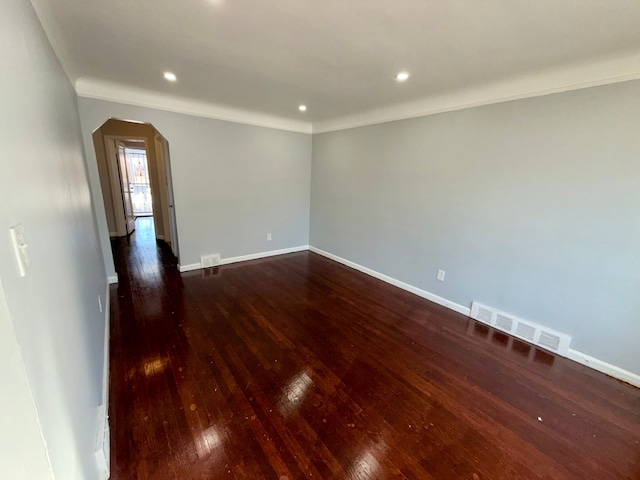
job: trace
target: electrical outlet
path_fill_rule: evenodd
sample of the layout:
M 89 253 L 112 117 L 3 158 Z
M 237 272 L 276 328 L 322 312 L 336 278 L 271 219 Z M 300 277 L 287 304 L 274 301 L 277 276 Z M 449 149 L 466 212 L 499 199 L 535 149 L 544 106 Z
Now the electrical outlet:
M 98 295 L 98 299 L 99 309 L 100 312 L 103 312 L 103 308 L 101 295 Z
M 267 236 L 267 241 L 271 241 L 272 240 L 272 236 L 271 233 L 268 233 Z
M 437 275 L 437 280 L 444 282 L 445 278 L 445 276 L 446 272 L 442 270 L 438 270 Z

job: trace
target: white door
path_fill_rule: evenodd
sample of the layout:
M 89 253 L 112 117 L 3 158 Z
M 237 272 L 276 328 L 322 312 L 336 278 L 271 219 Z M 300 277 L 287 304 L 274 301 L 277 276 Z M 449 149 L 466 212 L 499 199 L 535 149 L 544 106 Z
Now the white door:
M 175 214 L 174 199 L 171 168 L 170 164 L 169 145 L 166 139 L 162 138 L 163 150 L 163 156 L 165 161 L 167 197 L 168 201 L 170 230 L 172 239 L 171 246 L 172 251 L 177 258 L 179 258 L 178 249 L 178 244 L 177 227 Z
M 127 235 L 131 234 L 135 229 L 135 219 L 132 196 L 132 187 L 130 179 L 130 171 L 126 156 L 125 146 L 122 142 L 116 141 L 116 149 L 117 153 L 119 174 L 122 194 L 126 228 Z

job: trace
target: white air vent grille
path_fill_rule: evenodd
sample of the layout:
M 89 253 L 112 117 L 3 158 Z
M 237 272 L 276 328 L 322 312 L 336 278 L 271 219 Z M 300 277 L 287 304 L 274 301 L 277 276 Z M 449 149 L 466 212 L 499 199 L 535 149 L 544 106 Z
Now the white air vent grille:
M 518 322 L 515 332 L 516 335 L 528 340 L 533 341 L 535 337 L 536 328 L 526 324 L 522 322 Z
M 572 340 L 570 336 L 555 331 L 529 321 L 481 304 L 473 301 L 471 311 L 471 318 L 479 321 L 488 325 L 558 354 L 566 357 Z
M 513 327 L 514 321 L 513 319 L 507 316 L 501 314 L 497 314 L 496 319 L 496 327 L 497 327 L 505 331 L 511 332 Z
M 545 346 L 553 350 L 557 350 L 559 347 L 561 342 L 561 338 L 556 335 L 549 333 L 545 331 L 541 331 L 540 336 L 538 342 L 540 345 Z
M 220 262 L 220 254 L 214 254 L 212 255 L 202 256 L 200 257 L 201 263 L 201 268 L 208 268 L 217 266 Z
M 490 323 L 492 322 L 493 312 L 487 309 L 480 307 L 479 307 L 477 312 L 478 320 L 481 320 L 487 322 L 485 323 Z

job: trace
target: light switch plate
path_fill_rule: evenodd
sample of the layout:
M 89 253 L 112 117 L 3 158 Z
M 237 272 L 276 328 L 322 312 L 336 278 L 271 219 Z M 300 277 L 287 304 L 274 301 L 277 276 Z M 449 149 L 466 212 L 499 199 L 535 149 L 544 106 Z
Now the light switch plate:
M 24 278 L 29 268 L 29 259 L 27 249 L 28 246 L 26 242 L 24 230 L 21 224 L 18 224 L 11 227 L 10 229 L 14 251 L 16 257 L 19 276 Z

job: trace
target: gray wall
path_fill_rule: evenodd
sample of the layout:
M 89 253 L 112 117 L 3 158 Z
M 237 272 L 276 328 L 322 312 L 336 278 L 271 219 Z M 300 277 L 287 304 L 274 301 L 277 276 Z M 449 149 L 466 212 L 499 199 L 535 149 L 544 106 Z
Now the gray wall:
M 0 51 L 8 72 L 0 78 L 0 103 L 2 110 L 0 129 L 0 275 L 6 296 L 6 307 L 1 306 L 2 352 L 1 377 L 8 379 L 13 368 L 18 380 L 26 374 L 33 404 L 24 403 L 29 394 L 23 383 L 3 384 L 0 412 L 16 417 L 2 425 L 21 423 L 30 433 L 20 432 L 14 444 L 15 429 L 0 431 L 1 442 L 11 442 L 11 448 L 2 448 L 2 455 L 12 455 L 6 462 L 0 462 L 0 478 L 17 479 L 48 478 L 46 459 L 41 458 L 44 439 L 55 479 L 97 479 L 94 451 L 102 389 L 105 316 L 98 310 L 98 295 L 105 296 L 106 278 L 95 228 L 82 144 L 75 94 L 54 53 L 29 2 L 22 0 L 3 1 L 0 19 Z M 31 267 L 26 277 L 19 278 L 10 241 L 9 228 L 18 223 L 24 225 Z M 25 369 L 21 375 L 15 354 L 20 354 Z M 8 406 L 19 402 L 23 409 L 7 411 Z M 34 435 L 38 420 L 42 436 Z
M 299 246 L 308 244 L 311 158 L 311 135 L 288 132 L 86 98 L 79 98 L 79 107 L 94 201 L 98 205 L 102 205 L 95 155 L 90 134 L 110 117 L 149 122 L 168 140 L 170 147 L 181 265 L 199 263 L 200 255 L 219 253 L 225 258 Z M 103 210 L 96 212 L 104 246 L 109 246 L 106 219 Z M 108 270 L 113 268 L 111 257 L 104 259 Z M 267 242 L 266 233 L 271 233 L 274 240 Z
M 640 322 L 640 82 L 635 81 L 313 136 L 313 152 L 310 243 L 315 246 L 468 307 L 474 299 L 574 336 L 573 348 L 639 374 Z M 436 281 L 436 270 L 446 270 L 446 282 Z

